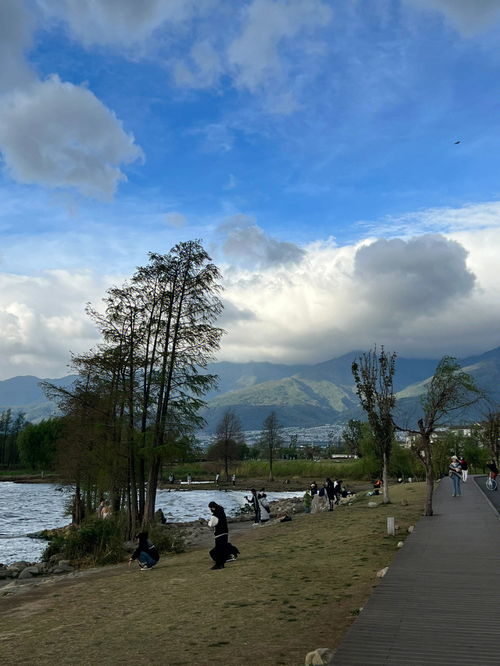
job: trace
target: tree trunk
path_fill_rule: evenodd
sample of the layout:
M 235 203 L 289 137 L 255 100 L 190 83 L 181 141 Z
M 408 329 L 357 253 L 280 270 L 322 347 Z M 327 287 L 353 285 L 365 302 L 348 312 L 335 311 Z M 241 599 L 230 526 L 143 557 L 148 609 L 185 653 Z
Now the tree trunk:
M 383 489 L 383 503 L 386 504 L 390 503 L 389 491 L 388 468 L 388 462 L 386 454 L 384 452 L 383 457 L 383 469 L 382 473 Z
M 424 516 L 433 516 L 433 503 L 434 481 L 434 474 L 431 463 L 430 465 L 426 466 L 426 498 Z
M 154 518 L 157 488 L 161 463 L 160 456 L 155 455 L 150 467 L 148 478 L 148 483 L 146 501 L 145 514 L 143 518 L 143 525 L 153 522 Z

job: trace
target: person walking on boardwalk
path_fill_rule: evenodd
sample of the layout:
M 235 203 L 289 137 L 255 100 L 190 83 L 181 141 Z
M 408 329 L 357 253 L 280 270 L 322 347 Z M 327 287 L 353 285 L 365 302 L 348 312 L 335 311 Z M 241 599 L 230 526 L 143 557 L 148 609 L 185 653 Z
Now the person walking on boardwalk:
M 254 524 L 259 524 L 261 519 L 261 507 L 258 494 L 255 488 L 251 488 L 251 498 L 245 497 L 246 501 L 250 504 L 253 509 L 255 513 Z
M 462 477 L 462 469 L 458 460 L 457 456 L 452 456 L 451 461 L 449 467 L 449 475 L 451 478 L 453 486 L 453 497 L 461 496 L 461 490 L 460 485 Z
M 490 471 L 490 472 L 489 476 L 494 480 L 496 480 L 499 470 L 495 460 L 491 459 L 487 464 L 486 466 Z M 496 492 L 497 488 L 497 487 L 493 488 Z
M 208 505 L 212 514 L 208 522 L 209 527 L 212 527 L 214 531 L 215 547 L 210 551 L 210 555 L 216 563 L 210 568 L 214 570 L 224 568 L 224 564 L 228 557 L 228 527 L 226 515 L 223 507 L 212 500 Z
M 468 471 L 468 464 L 465 459 L 462 456 L 459 461 L 462 471 L 462 481 L 465 483 L 467 481 Z

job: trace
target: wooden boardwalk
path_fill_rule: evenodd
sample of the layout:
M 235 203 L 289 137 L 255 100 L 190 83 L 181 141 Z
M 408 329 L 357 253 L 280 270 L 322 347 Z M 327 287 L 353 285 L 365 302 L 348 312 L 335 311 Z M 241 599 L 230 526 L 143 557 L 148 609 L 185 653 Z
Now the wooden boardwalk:
M 335 655 L 334 664 L 340 666 L 500 666 L 500 523 L 498 513 L 470 476 L 467 483 L 462 485 L 462 497 L 451 497 L 451 480 L 444 478 L 435 491 L 434 517 L 422 517 L 362 612 L 347 632 Z

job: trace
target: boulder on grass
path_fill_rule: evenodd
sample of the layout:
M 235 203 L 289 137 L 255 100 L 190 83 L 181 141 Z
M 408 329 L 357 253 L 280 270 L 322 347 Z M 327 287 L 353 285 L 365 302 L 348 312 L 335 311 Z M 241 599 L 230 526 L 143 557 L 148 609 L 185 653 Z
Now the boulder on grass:
M 18 578 L 19 580 L 31 578 L 40 574 L 40 570 L 38 566 L 31 566 L 25 568 L 19 573 Z
M 326 665 L 333 664 L 334 651 L 329 648 L 319 648 L 310 652 L 306 655 L 305 662 L 305 666 L 321 666 Z

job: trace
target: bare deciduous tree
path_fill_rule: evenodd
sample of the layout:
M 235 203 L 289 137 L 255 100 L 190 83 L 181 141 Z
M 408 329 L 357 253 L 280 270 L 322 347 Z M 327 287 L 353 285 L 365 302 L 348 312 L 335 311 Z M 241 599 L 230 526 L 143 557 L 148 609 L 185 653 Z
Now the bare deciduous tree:
M 363 355 L 357 361 L 352 362 L 352 371 L 358 396 L 362 407 L 366 413 L 374 436 L 376 454 L 382 464 L 383 496 L 383 503 L 389 503 L 388 470 L 395 428 L 392 415 L 395 404 L 395 399 L 393 387 L 393 378 L 395 371 L 396 353 L 387 354 L 382 346 L 380 353 L 376 347 Z

